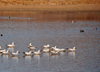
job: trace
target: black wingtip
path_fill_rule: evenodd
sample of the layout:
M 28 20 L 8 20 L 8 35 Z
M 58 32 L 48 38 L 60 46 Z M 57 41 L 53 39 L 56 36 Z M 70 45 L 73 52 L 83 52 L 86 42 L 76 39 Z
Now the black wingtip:
M 13 54 L 11 53 L 10 53 L 11 55 Z
M 25 54 L 25 52 L 22 53 Z
M 0 36 L 3 36 L 3 34 L 0 34 Z
M 67 50 L 69 49 L 67 48 L 66 48 Z

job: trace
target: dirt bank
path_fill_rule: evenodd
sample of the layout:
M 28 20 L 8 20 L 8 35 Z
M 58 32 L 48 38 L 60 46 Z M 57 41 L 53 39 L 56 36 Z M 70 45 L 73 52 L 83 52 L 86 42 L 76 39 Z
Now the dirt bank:
M 29 5 L 1 5 L 0 7 L 0 11 L 33 11 L 37 12 L 48 11 L 100 11 L 100 4 L 87 4 L 83 5 L 79 4 L 77 5 L 61 5 L 63 6 L 55 5 L 33 5 L 35 6 Z

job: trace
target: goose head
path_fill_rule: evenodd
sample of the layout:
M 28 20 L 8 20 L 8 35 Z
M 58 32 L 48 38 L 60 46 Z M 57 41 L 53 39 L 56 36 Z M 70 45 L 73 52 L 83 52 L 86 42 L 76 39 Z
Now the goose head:
M 0 51 L 2 49 L 0 45 Z
M 48 43 L 47 46 L 50 46 Z
M 17 53 L 20 53 L 18 50 Z
M 32 53 L 32 51 L 29 51 L 29 53 Z
M 4 49 L 3 51 L 5 52 L 7 50 Z
M 12 42 L 12 46 L 13 45 L 16 43 Z
M 32 46 L 32 43 L 30 43 L 29 46 Z
M 58 47 L 56 46 L 53 48 L 56 49 Z
M 38 52 L 41 52 L 43 50 L 38 50 Z
M 74 45 L 73 49 L 77 48 L 75 47 Z
M 57 46 L 54 47 L 57 48 Z
M 7 52 L 10 52 L 8 49 Z

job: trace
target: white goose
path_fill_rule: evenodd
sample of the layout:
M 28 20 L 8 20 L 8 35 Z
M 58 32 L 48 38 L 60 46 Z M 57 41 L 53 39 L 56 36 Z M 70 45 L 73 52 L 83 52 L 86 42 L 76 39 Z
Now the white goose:
M 63 49 L 60 49 L 60 52 L 65 52 L 67 50 Z
M 63 48 L 59 50 L 61 51 L 59 52 L 63 52 L 67 51 Z M 59 48 L 58 47 L 58 49 L 59 49 Z
M 4 49 L 5 50 L 0 50 L 0 53 L 7 51 Z
M 55 51 L 60 51 L 58 52 L 62 51 L 58 48 L 54 48 Z
M 5 45 L 8 47 L 14 47 L 15 45 L 14 44 L 16 43 L 12 42 L 12 44 Z
M 42 48 L 49 48 L 50 46 L 48 43 L 47 45 L 43 45 Z
M 57 48 L 57 46 L 55 46 L 48 49 L 51 51 L 56 50 L 53 48 Z
M 54 51 L 65 52 L 65 49 L 60 49 L 56 47 L 52 49 L 56 50 Z
M 28 52 L 23 52 L 23 54 L 26 54 L 30 52 Z M 32 51 L 31 50 L 31 52 L 32 52 Z
M 71 52 L 76 51 L 76 48 L 74 47 L 72 48 L 67 48 L 68 52 Z
M 17 51 L 16 53 L 11 53 L 12 56 L 19 56 L 19 53 L 21 52 Z
M 57 46 L 53 46 L 55 47 L 51 47 L 52 49 L 57 48 Z
M 35 50 L 36 48 L 36 46 L 32 47 L 32 46 L 28 48 L 31 50 Z
M 59 55 L 60 54 L 59 51 L 51 51 L 50 54 L 53 55 Z
M 2 52 L 2 55 L 8 55 L 10 51 L 8 50 L 4 52 Z
M 41 50 L 39 50 L 32 53 L 35 55 L 41 55 Z
M 34 52 L 30 51 L 28 52 L 24 52 L 22 53 L 26 56 L 32 56 L 33 54 L 32 53 Z
M 44 49 L 42 50 L 44 54 L 45 53 L 46 53 L 50 51 L 49 49 Z

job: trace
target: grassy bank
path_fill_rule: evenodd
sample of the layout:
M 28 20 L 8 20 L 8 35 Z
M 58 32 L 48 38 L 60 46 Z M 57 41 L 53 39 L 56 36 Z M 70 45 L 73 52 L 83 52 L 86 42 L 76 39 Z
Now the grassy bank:
M 34 11 L 38 12 L 45 11 L 100 11 L 100 0 L 8 0 L 10 1 L 6 0 L 0 0 L 0 11 Z
M 63 5 L 76 4 L 100 4 L 100 0 L 0 0 L 0 5 L 8 5 L 6 4 L 15 5 Z

